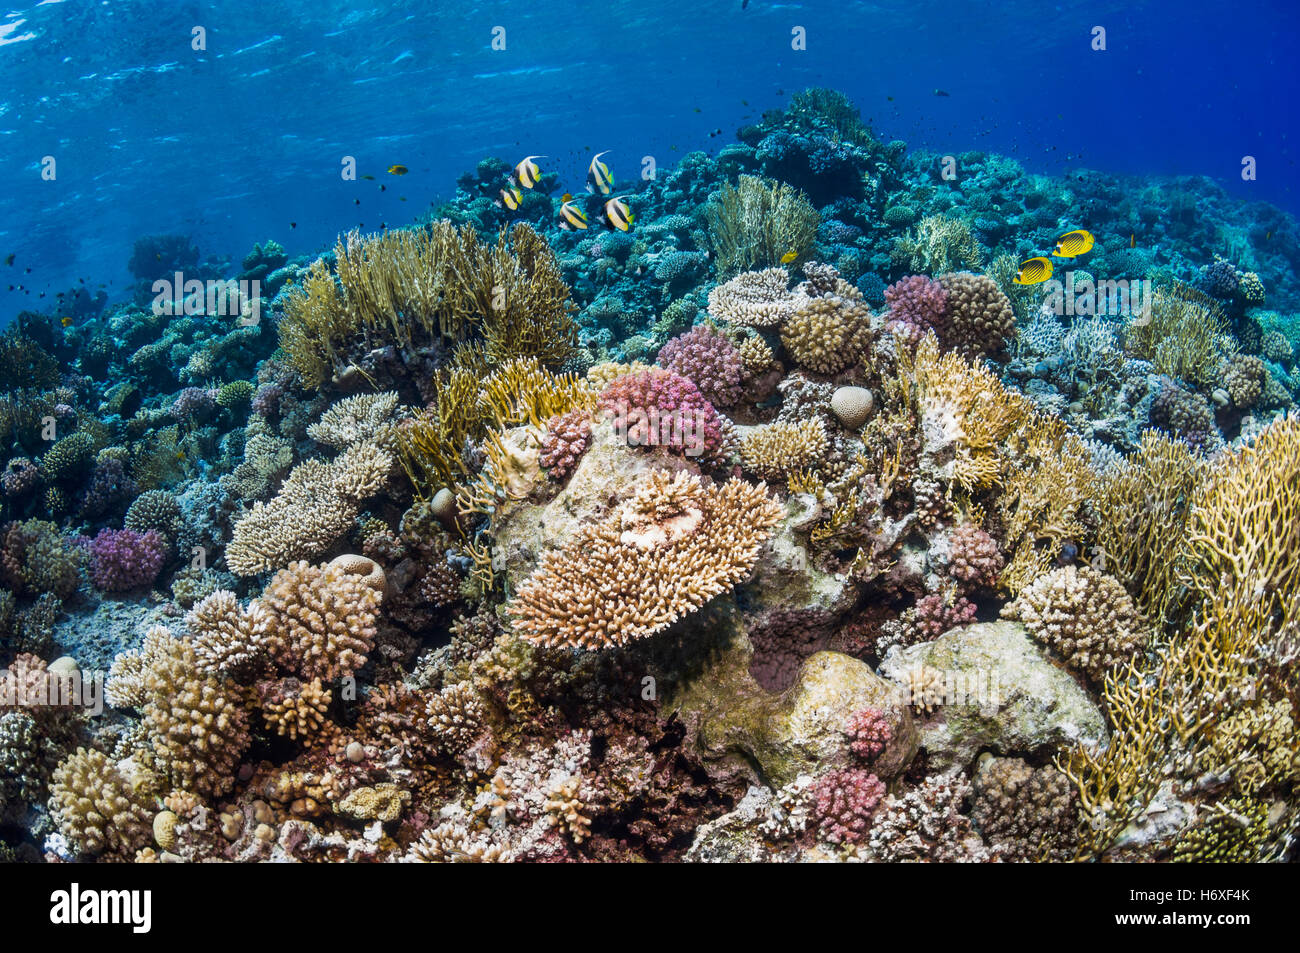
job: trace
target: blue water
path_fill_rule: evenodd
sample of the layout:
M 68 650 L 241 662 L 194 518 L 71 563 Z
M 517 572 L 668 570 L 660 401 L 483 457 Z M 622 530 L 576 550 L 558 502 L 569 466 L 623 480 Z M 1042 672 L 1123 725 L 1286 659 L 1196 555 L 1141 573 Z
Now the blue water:
M 145 233 L 184 232 L 207 254 L 240 259 L 255 242 L 275 237 L 292 256 L 325 248 L 342 229 L 405 224 L 454 191 L 456 177 L 486 155 L 544 154 L 576 192 L 591 151 L 606 150 L 617 174 L 632 175 L 647 154 L 663 166 L 692 150 L 718 151 L 741 126 L 808 85 L 832 86 L 851 96 L 880 137 L 944 153 L 978 149 L 1017 156 L 1030 171 L 1056 174 L 1081 166 L 1115 173 L 1209 175 L 1234 194 L 1298 212 L 1295 65 L 1300 44 L 1300 3 L 1280 2 L 961 3 L 950 1 L 797 3 L 742 0 L 458 3 L 400 0 L 370 7 L 327 0 L 217 0 L 46 0 L 0 14 L 0 257 L 1 320 L 81 281 L 123 289 L 132 242 Z M 345 154 L 377 180 L 342 181 L 338 170 Z M 1257 158 L 1258 180 L 1240 180 L 1244 155 Z M 1107 50 L 1092 51 L 1090 30 L 1106 27 Z M 206 27 L 206 52 L 190 48 L 195 25 Z M 792 29 L 806 28 L 807 50 L 791 50 Z M 41 159 L 55 157 L 57 179 L 42 181 Z M 506 50 L 490 48 L 495 26 L 505 26 Z M 411 170 L 399 180 L 384 171 L 398 162 Z

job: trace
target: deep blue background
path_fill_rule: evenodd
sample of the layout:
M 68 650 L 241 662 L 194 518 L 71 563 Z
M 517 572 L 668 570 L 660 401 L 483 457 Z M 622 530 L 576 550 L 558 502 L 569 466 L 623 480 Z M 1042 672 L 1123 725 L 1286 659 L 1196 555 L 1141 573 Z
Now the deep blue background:
M 580 189 L 589 151 L 608 149 L 615 174 L 632 177 L 646 153 L 667 165 L 694 148 L 714 151 L 733 139 L 735 129 L 809 84 L 835 87 L 851 95 L 881 137 L 943 152 L 982 149 L 1014 155 L 1031 171 L 1055 173 L 1074 166 L 1137 174 L 1205 173 L 1244 197 L 1266 199 L 1298 214 L 1295 83 L 1300 7 L 1294 0 L 1216 2 L 839 2 L 779 3 L 741 0 L 463 3 L 397 0 L 372 7 L 326 0 L 48 0 L 0 14 L 0 257 L 16 254 L 13 268 L 0 267 L 0 321 L 83 278 L 123 288 L 132 242 L 143 233 L 189 233 L 204 253 L 242 257 L 254 242 L 274 236 L 292 255 L 325 248 L 341 229 L 408 223 L 484 155 L 548 154 L 569 189 Z M 337 171 L 346 153 L 378 181 L 342 182 Z M 1259 181 L 1240 182 L 1240 161 L 1246 153 L 1259 159 Z M 38 160 L 49 153 L 58 159 L 58 181 L 42 182 Z M 1108 51 L 1090 51 L 1090 29 L 1099 24 L 1108 30 Z M 808 51 L 792 52 L 789 33 L 796 24 L 807 29 Z M 190 50 L 191 29 L 207 27 L 207 52 Z M 507 51 L 489 49 L 494 25 L 507 27 Z M 400 181 L 383 171 L 396 162 L 411 169 Z M 30 296 L 5 291 L 11 281 L 33 289 Z

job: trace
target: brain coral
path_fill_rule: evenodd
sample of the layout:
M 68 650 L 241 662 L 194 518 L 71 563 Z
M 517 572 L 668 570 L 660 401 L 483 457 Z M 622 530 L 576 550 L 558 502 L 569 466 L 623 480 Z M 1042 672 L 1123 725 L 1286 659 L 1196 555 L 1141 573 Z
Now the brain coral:
M 375 622 L 381 596 L 362 576 L 354 575 L 337 565 L 316 566 L 300 561 L 275 574 L 265 592 L 262 600 L 272 616 L 267 635 L 267 644 L 272 655 L 280 665 L 308 680 L 319 678 L 327 681 L 354 674 L 365 662 L 376 636 Z
M 663 367 L 690 379 L 711 402 L 718 406 L 731 406 L 739 400 L 741 392 L 742 362 L 739 350 L 725 337 L 707 325 L 699 325 L 666 343 L 659 352 L 658 363 Z
M 598 649 L 625 644 L 657 633 L 745 579 L 757 560 L 760 548 L 782 516 L 782 507 L 767 497 L 765 489 L 734 479 L 721 486 L 705 486 L 699 478 L 682 472 L 674 476 L 657 471 L 648 476 L 632 497 L 604 521 L 583 527 L 562 549 L 547 552 L 539 568 L 523 583 L 509 609 L 517 630 L 531 641 L 546 645 Z
M 1113 666 L 1129 659 L 1146 645 L 1149 633 L 1132 599 L 1122 585 L 1112 577 L 1087 567 L 1069 565 L 1039 576 L 1002 610 L 1002 617 L 1020 621 L 1034 638 L 1058 652 L 1070 667 L 1098 680 Z
M 991 277 L 966 272 L 942 274 L 939 280 L 947 295 L 946 330 L 943 342 L 946 347 L 957 350 L 966 357 L 997 356 L 1004 351 L 1007 340 L 1015 335 L 1015 315 L 1010 301 Z

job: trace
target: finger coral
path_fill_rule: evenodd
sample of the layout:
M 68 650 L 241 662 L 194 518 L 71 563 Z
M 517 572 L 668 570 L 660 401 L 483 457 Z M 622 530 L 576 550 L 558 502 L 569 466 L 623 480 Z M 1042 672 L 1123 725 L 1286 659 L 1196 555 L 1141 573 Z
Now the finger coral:
M 152 830 L 152 814 L 146 794 L 137 791 L 132 782 L 107 755 L 92 749 L 81 748 L 63 761 L 55 771 L 51 782 L 50 811 L 56 824 L 77 850 L 90 855 L 108 855 L 118 860 L 129 859 L 137 849 L 148 843 Z
M 321 679 L 327 681 L 355 673 L 365 662 L 376 637 L 375 620 L 381 596 L 361 577 L 347 572 L 337 565 L 315 566 L 299 561 L 278 572 L 268 585 L 262 600 L 271 616 L 266 639 L 269 651 L 280 665 L 306 679 Z
M 761 546 L 781 517 L 781 508 L 766 496 L 765 489 L 734 480 L 719 487 L 706 486 L 700 479 L 683 473 L 674 477 L 658 471 L 651 474 L 626 503 L 607 520 L 584 527 L 564 548 L 547 553 L 539 569 L 522 585 L 509 610 L 517 630 L 530 640 L 544 645 L 602 649 L 654 635 L 745 579 L 756 561 Z
M 1130 596 L 1115 579 L 1089 568 L 1070 565 L 1060 568 L 1038 578 L 1018 595 L 1017 599 L 1003 608 L 1002 617 L 1021 621 L 1033 637 L 1057 651 L 1070 667 L 1098 680 L 1110 669 L 1133 658 L 1149 641 L 1149 633 Z

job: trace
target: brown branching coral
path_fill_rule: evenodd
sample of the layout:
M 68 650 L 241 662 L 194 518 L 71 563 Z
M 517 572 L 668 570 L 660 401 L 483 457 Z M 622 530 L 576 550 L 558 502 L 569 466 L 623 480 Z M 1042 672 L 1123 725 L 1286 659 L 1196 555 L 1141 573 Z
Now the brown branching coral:
M 185 618 L 192 636 L 198 668 L 206 674 L 239 677 L 252 671 L 265 653 L 264 639 L 272 620 L 269 614 L 259 602 L 251 602 L 247 608 L 241 607 L 235 594 L 227 590 L 217 590 L 196 603 Z
M 944 344 L 968 357 L 997 356 L 1003 352 L 1007 343 L 1015 334 L 1016 318 L 1011 303 L 992 278 L 967 272 L 942 274 L 939 280 L 947 294 L 946 321 Z
M 264 722 L 280 736 L 286 736 L 292 740 L 309 739 L 319 734 L 328 724 L 327 710 L 331 699 L 331 692 L 324 688 L 319 676 L 305 683 L 295 678 L 267 680 L 258 684 L 256 688 Z
M 746 578 L 758 557 L 759 549 L 781 517 L 781 507 L 768 498 L 764 489 L 734 479 L 719 487 L 706 487 L 699 479 L 680 472 L 676 477 L 656 470 L 609 520 L 584 527 L 562 549 L 549 552 L 536 572 L 521 587 L 510 608 L 517 630 L 530 640 L 548 646 L 569 646 L 597 649 L 620 645 L 655 634 Z
M 1016 600 L 1003 608 L 1002 616 L 1022 622 L 1033 637 L 1058 652 L 1069 667 L 1099 681 L 1110 669 L 1135 656 L 1149 641 L 1149 633 L 1130 596 L 1115 579 L 1090 568 L 1070 565 L 1042 575 L 1020 593 Z
M 798 365 L 819 373 L 832 374 L 839 372 L 860 358 L 870 340 L 870 312 L 860 292 L 840 280 L 845 293 L 810 297 L 805 296 L 781 328 L 782 343 Z
M 1001 857 L 1016 862 L 1071 860 L 1077 847 L 1078 799 L 1067 778 L 1052 766 L 1034 768 L 1020 759 L 985 756 L 973 780 L 972 822 L 983 838 Z
M 787 253 L 793 252 L 797 259 L 805 255 L 815 239 L 820 216 L 805 195 L 787 184 L 741 174 L 736 186 L 724 185 L 717 198 L 706 210 L 711 248 L 715 253 L 719 275 L 728 275 L 751 268 L 777 265 Z
M 226 552 L 227 565 L 238 575 L 251 576 L 282 566 L 294 559 L 318 556 L 328 549 L 352 527 L 361 502 L 384 486 L 393 465 L 393 456 L 373 444 L 363 443 L 351 447 L 332 462 L 308 461 L 295 468 L 275 498 L 269 503 L 257 502 L 237 524 Z
M 305 562 L 296 562 L 274 575 L 262 598 L 272 617 L 267 636 L 268 650 L 279 664 L 307 679 L 319 678 L 327 681 L 354 674 L 365 662 L 376 636 L 375 620 L 381 596 L 362 577 L 347 572 L 338 565 L 313 566 Z
M 92 749 L 80 748 L 59 765 L 51 780 L 50 813 L 59 828 L 77 850 L 87 855 L 104 855 L 120 860 L 128 859 L 150 840 L 152 813 L 148 792 L 139 790 L 136 784 L 104 753 Z
M 744 468 L 763 479 L 777 481 L 784 480 L 806 469 L 815 468 L 825 455 L 829 446 L 825 426 L 821 418 L 811 417 L 795 423 L 775 423 L 755 428 L 745 435 L 741 442 L 741 457 Z

